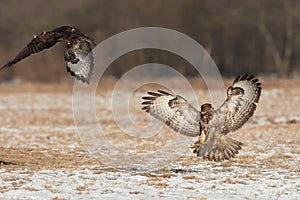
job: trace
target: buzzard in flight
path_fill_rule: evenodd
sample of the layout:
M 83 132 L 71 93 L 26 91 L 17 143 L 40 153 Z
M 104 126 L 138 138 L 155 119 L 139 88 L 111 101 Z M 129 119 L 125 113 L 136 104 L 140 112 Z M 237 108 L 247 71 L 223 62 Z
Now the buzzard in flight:
M 242 127 L 254 113 L 261 94 L 261 83 L 253 75 L 249 76 L 246 73 L 245 75 L 236 77 L 232 86 L 228 87 L 227 92 L 227 97 L 225 101 L 218 109 L 214 109 L 211 104 L 207 103 L 203 104 L 200 111 L 195 108 L 185 99 L 178 95 L 174 95 L 158 89 L 158 92 L 148 92 L 148 96 L 143 97 L 144 101 L 141 103 L 145 106 L 141 108 L 151 115 L 167 124 L 172 129 L 182 134 L 194 137 L 198 136 L 199 138 L 192 147 L 197 155 L 205 159 L 217 161 L 227 160 L 239 153 L 242 143 L 227 136 L 228 133 L 235 131 Z
M 94 60 L 92 52 L 92 48 L 95 44 L 92 39 L 80 32 L 77 28 L 68 26 L 62 26 L 50 31 L 45 31 L 38 35 L 33 38 L 19 53 L 15 58 L 11 60 L 0 69 L 3 69 L 9 67 L 14 64 L 31 55 L 32 54 L 37 53 L 45 49 L 47 49 L 53 46 L 57 43 L 63 41 L 65 42 L 65 47 L 64 58 L 67 63 L 67 71 L 78 80 L 81 80 L 82 82 L 89 83 L 90 77 L 91 77 L 94 65 Z

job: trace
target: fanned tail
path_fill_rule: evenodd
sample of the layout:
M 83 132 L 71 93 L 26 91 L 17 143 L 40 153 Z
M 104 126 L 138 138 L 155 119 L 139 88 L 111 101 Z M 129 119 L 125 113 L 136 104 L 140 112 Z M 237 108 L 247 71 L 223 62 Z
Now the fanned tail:
M 202 159 L 207 159 L 211 161 L 213 161 L 212 160 L 217 162 L 225 160 L 229 160 L 229 159 L 234 157 L 238 154 L 240 149 L 243 144 L 240 142 L 233 139 L 225 135 L 221 137 L 220 138 L 218 142 L 214 148 L 210 150 L 206 148 L 206 145 L 201 145 L 197 152 L 195 151 L 193 152 L 198 154 L 196 155 L 204 158 Z

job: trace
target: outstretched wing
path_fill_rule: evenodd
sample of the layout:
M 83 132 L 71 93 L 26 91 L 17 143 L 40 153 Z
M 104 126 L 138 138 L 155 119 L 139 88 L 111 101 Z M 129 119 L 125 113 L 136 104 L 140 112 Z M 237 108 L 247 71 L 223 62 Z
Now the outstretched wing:
M 241 77 L 239 75 L 235 80 L 232 86 L 229 87 L 227 91 L 227 98 L 224 104 L 219 108 L 221 112 L 225 115 L 225 126 L 228 132 L 234 131 L 242 127 L 248 120 L 253 114 L 256 108 L 256 105 L 259 101 L 260 96 L 261 92 L 261 84 L 258 79 L 251 75 L 249 76 L 246 74 Z
M 31 55 L 32 54 L 37 53 L 45 49 L 47 49 L 53 46 L 58 42 L 60 41 L 60 40 L 63 36 L 63 34 L 58 32 L 43 32 L 39 35 L 34 37 L 31 42 L 28 43 L 18 54 L 15 58 L 11 60 L 2 67 L 1 69 L 9 67 L 14 64 Z
M 194 137 L 199 135 L 201 127 L 200 126 L 200 115 L 199 111 L 189 104 L 186 99 L 176 94 L 176 96 L 161 90 L 158 90 L 158 92 L 148 92 L 149 96 L 142 97 L 145 101 L 142 102 L 142 104 L 145 105 L 142 109 L 149 113 L 156 118 L 167 124 L 171 128 L 177 132 L 185 135 Z

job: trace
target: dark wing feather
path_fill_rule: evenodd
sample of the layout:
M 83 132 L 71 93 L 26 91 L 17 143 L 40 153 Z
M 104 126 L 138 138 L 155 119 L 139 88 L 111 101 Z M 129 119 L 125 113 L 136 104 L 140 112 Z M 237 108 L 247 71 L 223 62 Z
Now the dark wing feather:
M 199 125 L 200 114 L 198 110 L 197 110 L 187 102 L 187 100 L 180 96 L 176 96 L 162 90 L 158 90 L 158 92 L 148 92 L 149 96 L 145 96 L 142 103 L 144 106 L 142 109 L 149 113 L 156 118 L 167 124 L 171 128 L 177 132 L 185 135 L 194 137 L 199 135 L 200 131 L 200 123 Z
M 18 62 L 32 54 L 37 53 L 45 49 L 47 49 L 55 45 L 63 36 L 63 34 L 55 32 L 44 32 L 39 35 L 34 37 L 31 42 L 26 45 L 18 54 L 15 58 L 11 60 L 0 69 L 2 69 L 10 66 L 17 63 Z
M 81 32 L 77 28 L 69 26 L 61 26 L 52 30 L 52 32 L 55 32 L 60 33 L 64 35 L 64 39 L 72 41 L 73 40 L 77 40 L 79 39 L 88 43 L 92 46 L 96 46 L 95 42 L 88 36 Z
M 260 97 L 261 91 L 261 84 L 258 79 L 254 79 L 254 75 L 248 76 L 247 74 L 243 76 L 236 78 L 232 86 L 231 85 L 232 90 L 238 89 L 243 92 L 239 94 L 235 94 L 231 95 L 229 92 L 225 102 L 219 109 L 226 115 L 225 120 L 225 126 L 227 130 L 225 132 L 229 132 L 234 131 L 242 127 L 249 119 L 253 114 L 256 108 L 256 104 L 258 103 Z

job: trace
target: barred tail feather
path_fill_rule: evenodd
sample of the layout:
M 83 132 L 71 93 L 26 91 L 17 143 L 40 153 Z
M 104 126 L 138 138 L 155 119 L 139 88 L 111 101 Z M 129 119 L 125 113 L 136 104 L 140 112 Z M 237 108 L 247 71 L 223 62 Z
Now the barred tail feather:
M 240 149 L 241 149 L 242 143 L 231 138 L 227 136 L 221 136 L 219 140 L 215 147 L 211 150 L 210 151 L 205 148 L 205 145 L 201 146 L 197 152 L 197 155 L 203 157 L 203 159 L 207 159 L 211 161 L 213 160 L 214 161 L 219 162 L 217 161 L 229 160 L 229 159 L 234 157 L 238 154 Z

